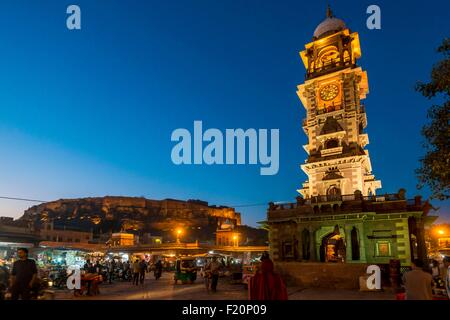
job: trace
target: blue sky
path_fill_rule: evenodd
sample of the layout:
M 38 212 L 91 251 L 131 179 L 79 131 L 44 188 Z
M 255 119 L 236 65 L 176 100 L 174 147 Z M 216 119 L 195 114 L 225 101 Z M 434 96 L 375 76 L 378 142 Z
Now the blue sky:
M 296 86 L 303 81 L 305 70 L 298 54 L 311 39 L 314 29 L 325 17 L 326 1 L 222 0 L 149 1 L 127 0 L 26 1 L 14 0 L 0 3 L 0 196 L 13 196 L 51 200 L 62 198 L 113 195 L 144 196 L 151 198 L 203 199 L 213 204 L 232 205 L 259 204 L 271 201 L 293 201 L 298 187 L 306 179 L 299 166 L 307 156 L 301 146 L 307 141 L 300 124 L 306 113 L 296 94 Z M 417 191 L 414 171 L 419 165 L 418 159 L 424 153 L 420 128 L 426 121 L 426 110 L 432 103 L 413 90 L 416 80 L 428 80 L 432 65 L 441 57 L 434 51 L 449 32 L 450 11 L 448 1 L 433 1 L 426 2 L 396 1 L 330 1 L 335 15 L 343 19 L 351 30 L 359 32 L 363 56 L 359 63 L 368 73 L 370 92 L 365 102 L 368 118 L 369 150 L 375 175 L 383 184 L 382 193 L 392 193 L 404 186 L 410 198 L 419 193 L 428 196 L 429 190 Z M 179 128 L 192 129 L 194 120 L 202 120 L 204 128 L 280 128 L 280 172 L 274 176 L 259 176 L 259 166 L 175 166 L 169 157 L 174 143 L 170 141 L 172 130 Z M 82 31 L 69 31 L 66 27 L 66 7 L 71 4 L 80 5 L 82 13 Z M 366 29 L 366 8 L 372 4 L 380 5 L 382 14 L 382 30 Z M 240 208 L 244 223 L 253 225 L 266 217 L 265 205 Z M 0 216 L 19 216 L 31 203 L 0 200 Z M 450 202 L 435 202 L 442 219 L 450 220 Z

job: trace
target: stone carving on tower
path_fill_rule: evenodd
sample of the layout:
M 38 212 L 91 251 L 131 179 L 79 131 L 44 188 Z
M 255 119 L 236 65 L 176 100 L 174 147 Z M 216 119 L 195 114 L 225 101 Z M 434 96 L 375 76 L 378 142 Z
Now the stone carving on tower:
M 303 146 L 308 155 L 307 161 L 300 166 L 309 178 L 298 191 L 305 198 L 325 195 L 330 196 L 351 195 L 358 191 L 364 196 L 375 195 L 377 189 L 381 188 L 381 182 L 374 177 L 368 151 L 364 149 L 369 142 L 368 135 L 364 131 L 367 125 L 367 119 L 364 107 L 361 102 L 369 91 L 367 75 L 356 63 L 361 56 L 361 52 L 358 33 L 350 31 L 342 20 L 334 17 L 329 7 L 326 18 L 315 30 L 312 42 L 307 44 L 300 55 L 306 69 L 306 78 L 304 83 L 298 86 L 297 93 L 306 111 L 306 118 L 303 122 L 303 129 L 308 138 L 308 143 Z

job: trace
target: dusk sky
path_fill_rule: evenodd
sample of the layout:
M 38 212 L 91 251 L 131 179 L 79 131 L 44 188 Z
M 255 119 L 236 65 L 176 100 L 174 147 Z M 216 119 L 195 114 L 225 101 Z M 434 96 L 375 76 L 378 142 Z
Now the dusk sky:
M 300 125 L 306 113 L 296 94 L 296 86 L 304 81 L 305 70 L 299 53 L 312 38 L 313 30 L 325 17 L 327 1 L 273 0 L 179 0 L 175 1 L 109 0 L 66 1 L 58 0 L 11 0 L 0 3 L 0 196 L 50 200 L 111 195 L 142 196 L 152 199 L 203 199 L 211 204 L 232 206 L 253 205 L 236 208 L 242 213 L 243 223 L 253 225 L 266 218 L 267 203 L 271 201 L 294 201 L 299 187 L 306 178 L 300 167 L 307 155 L 301 146 L 308 141 Z M 450 8 L 448 0 L 425 1 L 329 1 L 335 15 L 360 36 L 362 56 L 358 63 L 368 74 L 370 92 L 364 102 L 368 119 L 369 150 L 374 174 L 382 183 L 381 193 L 394 193 L 404 187 L 409 198 L 420 193 L 426 198 L 431 194 L 428 189 L 417 191 L 415 169 L 419 168 L 419 158 L 424 155 L 420 130 L 427 121 L 426 112 L 433 103 L 414 91 L 417 80 L 428 81 L 433 64 L 443 58 L 435 52 L 445 36 L 450 36 Z M 276 176 L 260 176 L 260 165 L 174 165 L 171 159 L 171 132 L 180 127 L 192 131 L 194 120 L 202 120 L 204 128 L 280 129 L 280 169 Z M 0 216 L 19 217 L 32 202 L 0 200 Z M 66 29 L 66 7 L 71 4 L 80 5 L 82 30 Z M 371 3 L 381 7 L 381 30 L 368 30 L 366 9 Z M 442 219 L 450 221 L 450 202 L 432 201 Z

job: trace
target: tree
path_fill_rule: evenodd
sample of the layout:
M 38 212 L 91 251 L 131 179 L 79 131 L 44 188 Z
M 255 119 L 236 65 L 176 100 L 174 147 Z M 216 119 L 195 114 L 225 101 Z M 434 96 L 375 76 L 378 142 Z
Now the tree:
M 419 180 L 418 189 L 428 185 L 432 193 L 431 198 L 442 200 L 448 199 L 450 191 L 449 165 L 450 163 L 450 142 L 449 137 L 450 129 L 449 125 L 450 103 L 449 99 L 450 91 L 450 39 L 446 38 L 436 51 L 444 55 L 444 59 L 433 66 L 431 74 L 431 80 L 427 83 L 418 82 L 416 86 L 416 91 L 420 92 L 423 96 L 431 100 L 433 98 L 442 103 L 441 105 L 435 104 L 428 111 L 427 118 L 431 121 L 422 128 L 422 134 L 425 138 L 424 146 L 426 151 L 425 156 L 420 159 L 421 166 L 416 171 Z

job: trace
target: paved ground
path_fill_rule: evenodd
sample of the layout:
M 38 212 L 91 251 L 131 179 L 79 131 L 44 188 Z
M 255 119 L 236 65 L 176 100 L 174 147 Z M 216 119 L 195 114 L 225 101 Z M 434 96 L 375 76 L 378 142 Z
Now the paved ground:
M 235 300 L 247 299 L 247 291 L 242 284 L 231 284 L 223 278 L 219 279 L 218 292 L 214 293 L 207 291 L 202 278 L 198 278 L 194 284 L 182 284 L 179 282 L 175 285 L 173 279 L 173 273 L 164 273 L 159 280 L 155 280 L 151 273 L 147 275 L 144 285 L 135 286 L 130 282 L 125 282 L 117 281 L 112 284 L 101 284 L 100 289 L 101 294 L 97 296 L 92 296 L 74 297 L 72 292 L 68 290 L 56 290 L 55 300 L 63 299 L 102 300 L 139 300 L 143 299 L 162 300 L 222 300 L 226 299 Z
M 102 284 L 100 287 L 101 294 L 97 296 L 92 296 L 74 297 L 72 292 L 68 290 L 56 290 L 55 299 L 60 300 L 67 300 L 71 299 L 84 300 L 140 300 L 144 299 L 161 300 L 246 300 L 248 296 L 247 290 L 240 284 L 231 284 L 224 278 L 220 278 L 217 293 L 208 293 L 201 277 L 193 284 L 173 284 L 173 273 L 164 273 L 162 279 L 156 280 L 149 273 L 144 285 L 134 286 L 129 282 L 115 282 L 112 284 Z M 305 289 L 293 288 L 288 288 L 289 300 L 334 300 L 338 299 L 345 300 L 390 300 L 395 298 L 392 293 L 386 292 L 361 292 L 355 290 Z

